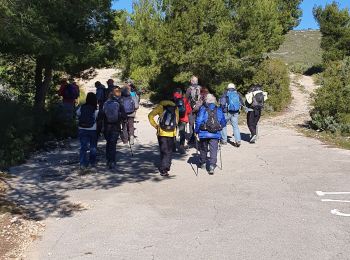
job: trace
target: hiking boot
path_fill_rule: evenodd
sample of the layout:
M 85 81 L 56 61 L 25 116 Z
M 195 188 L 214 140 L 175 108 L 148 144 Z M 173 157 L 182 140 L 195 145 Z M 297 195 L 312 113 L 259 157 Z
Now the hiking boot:
M 198 165 L 198 169 L 199 168 L 203 170 L 207 169 L 206 168 L 206 163 L 199 163 Z
M 134 136 L 130 136 L 130 141 L 129 139 L 130 145 L 134 145 Z
M 108 167 L 111 171 L 112 170 L 116 168 L 116 163 L 114 162 L 110 162 L 108 163 Z
M 254 135 L 253 135 L 250 140 L 251 145 L 252 144 L 256 142 L 256 137 L 258 136 Z
M 241 142 L 236 142 L 235 145 L 237 148 L 241 146 Z
M 209 168 L 209 172 L 208 170 L 209 175 L 213 175 L 214 174 L 215 166 L 214 165 L 210 165 Z
M 167 170 L 160 170 L 160 175 L 163 176 L 169 176 L 169 174 Z

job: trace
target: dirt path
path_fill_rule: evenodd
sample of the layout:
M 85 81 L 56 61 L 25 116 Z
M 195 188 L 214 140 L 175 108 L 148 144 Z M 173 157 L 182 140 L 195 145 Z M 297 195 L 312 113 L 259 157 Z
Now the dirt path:
M 291 74 L 290 76 L 291 80 L 291 84 L 290 86 L 292 94 L 293 99 L 290 105 L 285 112 L 280 115 L 279 116 L 264 120 L 261 124 L 269 124 L 281 126 L 292 127 L 296 127 L 301 125 L 305 125 L 311 119 L 309 113 L 311 107 L 310 106 L 311 99 L 310 96 L 318 87 L 314 82 L 313 78 L 308 76 Z
M 27 163 L 10 170 L 18 178 L 11 180 L 12 191 L 8 196 L 22 205 L 31 218 L 41 219 L 46 226 L 45 232 L 25 253 L 24 259 L 345 259 L 350 255 L 348 226 L 349 218 L 336 213 L 350 214 L 349 194 L 318 196 L 315 191 L 349 192 L 350 177 L 348 171 L 350 164 L 350 151 L 328 148 L 318 141 L 304 137 L 292 129 L 280 126 L 303 123 L 307 118 L 306 94 L 292 85 L 294 99 L 291 109 L 279 118 L 265 121 L 260 129 L 260 138 L 258 144 L 250 145 L 247 141 L 248 132 L 246 126 L 241 129 L 244 142 L 239 149 L 229 145 L 222 147 L 223 170 L 217 169 L 214 176 L 209 176 L 205 171 L 199 170 L 198 175 L 195 164 L 198 159 L 196 150 L 191 148 L 185 156 L 175 154 L 170 178 L 160 178 L 156 168 L 159 158 L 155 131 L 149 124 L 146 116 L 150 109 L 142 107 L 138 114 L 137 139 L 132 158 L 128 146 L 118 143 L 117 168 L 114 172 L 106 169 L 103 155 L 104 141 L 99 142 L 99 160 L 96 171 L 84 176 L 77 175 L 78 142 L 72 142 L 66 147 L 35 156 Z M 314 85 L 306 85 L 310 78 L 304 78 L 303 82 L 306 89 L 311 91 Z

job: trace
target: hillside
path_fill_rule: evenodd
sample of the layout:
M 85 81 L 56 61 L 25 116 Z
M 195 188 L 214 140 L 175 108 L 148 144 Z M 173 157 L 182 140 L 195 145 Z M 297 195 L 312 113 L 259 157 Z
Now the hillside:
M 294 65 L 298 64 L 309 68 L 322 62 L 322 51 L 320 46 L 321 42 L 321 35 L 320 31 L 310 30 L 305 31 L 292 31 L 287 34 L 285 41 L 277 51 L 273 52 L 270 56 L 274 58 L 279 58 L 281 59 L 290 65 Z

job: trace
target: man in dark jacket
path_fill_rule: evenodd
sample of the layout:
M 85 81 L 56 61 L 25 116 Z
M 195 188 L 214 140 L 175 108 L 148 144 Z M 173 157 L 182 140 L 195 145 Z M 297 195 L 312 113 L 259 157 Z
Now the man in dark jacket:
M 205 169 L 206 165 L 208 146 L 209 146 L 210 157 L 209 164 L 209 168 L 208 172 L 210 175 L 214 174 L 217 162 L 217 156 L 219 141 L 221 138 L 221 132 L 222 128 L 226 126 L 226 122 L 225 117 L 221 108 L 216 106 L 216 98 L 212 94 L 208 94 L 205 101 L 205 105 L 201 107 L 197 116 L 195 127 L 195 132 L 198 136 L 199 140 L 200 160 L 200 168 Z M 216 131 L 209 130 L 208 123 L 209 119 L 213 119 L 218 125 Z M 214 117 L 212 118 L 208 115 L 210 111 Z

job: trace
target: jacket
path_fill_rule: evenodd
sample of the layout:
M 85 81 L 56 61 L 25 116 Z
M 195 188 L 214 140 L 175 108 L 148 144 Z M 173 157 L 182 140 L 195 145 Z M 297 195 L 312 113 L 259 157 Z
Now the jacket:
M 221 139 L 221 132 L 219 131 L 215 133 L 211 133 L 205 130 L 200 129 L 203 124 L 205 124 L 208 119 L 208 114 L 206 110 L 209 106 L 210 111 L 215 109 L 216 105 L 212 103 L 207 105 L 203 105 L 200 109 L 197 115 L 195 126 L 195 133 L 198 134 L 199 138 L 202 139 Z M 223 112 L 221 108 L 219 106 L 217 109 L 217 117 L 219 122 L 223 129 L 226 125 L 226 120 Z
M 61 84 L 60 88 L 58 92 L 59 97 L 60 96 L 62 96 L 63 100 L 63 103 L 75 105 L 76 99 L 70 99 L 65 97 L 65 90 L 68 86 L 70 84 L 66 83 L 65 84 Z M 76 89 L 76 90 L 79 95 L 79 88 L 76 84 L 72 84 Z
M 164 111 L 164 106 L 176 106 L 176 104 L 175 103 L 171 101 L 165 100 L 166 101 L 162 101 L 149 113 L 148 118 L 151 125 L 156 129 L 157 129 L 157 134 L 158 136 L 169 137 L 175 137 L 177 132 L 176 129 L 172 131 L 165 131 L 160 128 L 159 125 L 154 119 L 156 116 L 161 117 Z M 179 121 L 179 112 L 177 107 L 176 109 L 176 119 L 178 123 Z
M 188 123 L 189 121 L 189 116 L 192 112 L 191 104 L 190 103 L 188 99 L 189 98 L 184 97 L 183 95 L 179 93 L 175 93 L 174 96 L 174 98 L 183 98 L 183 100 L 185 108 L 186 112 L 185 110 L 185 114 L 182 118 L 181 116 L 179 120 L 181 122 Z

